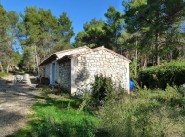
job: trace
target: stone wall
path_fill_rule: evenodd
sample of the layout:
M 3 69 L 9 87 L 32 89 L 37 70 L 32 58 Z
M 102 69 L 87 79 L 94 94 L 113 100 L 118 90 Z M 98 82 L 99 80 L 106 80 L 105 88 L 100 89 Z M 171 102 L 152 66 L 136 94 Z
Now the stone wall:
M 41 77 L 45 77 L 50 78 L 50 64 L 46 64 L 48 65 L 41 66 L 40 65 L 39 70 L 40 68 L 39 73 Z
M 59 72 L 59 65 L 57 61 L 55 65 L 57 65 L 54 67 L 56 67 L 55 71 L 56 69 L 55 74 L 55 79 L 56 81 L 60 79 Z
M 68 62 L 60 63 L 59 66 L 59 73 L 58 71 L 59 75 L 60 81 L 62 87 L 67 90 L 70 91 L 71 89 L 71 63 L 69 60 Z
M 47 64 L 46 66 L 45 73 L 45 77 L 50 78 L 50 65 L 52 64 Z
M 40 66 L 39 69 L 39 75 L 42 77 L 44 77 L 45 69 L 44 71 L 45 66 Z
M 91 88 L 91 84 L 94 83 L 94 77 L 95 75 L 99 75 L 101 74 L 106 77 L 111 77 L 113 82 L 114 87 L 120 87 L 124 88 L 128 90 L 129 89 L 128 85 L 129 79 L 129 62 L 126 60 L 122 58 L 121 58 L 115 54 L 111 53 L 106 50 L 96 50 L 98 51 L 93 51 L 87 54 L 83 54 L 74 59 L 76 61 L 73 61 L 74 71 L 75 76 L 73 76 L 74 81 L 75 80 L 74 84 L 75 86 L 76 92 L 82 92 L 85 90 L 90 90 Z

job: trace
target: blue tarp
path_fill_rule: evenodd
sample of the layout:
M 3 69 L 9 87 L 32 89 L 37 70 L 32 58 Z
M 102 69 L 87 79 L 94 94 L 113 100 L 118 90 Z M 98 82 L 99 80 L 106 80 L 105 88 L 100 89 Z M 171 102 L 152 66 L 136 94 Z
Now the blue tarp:
M 131 79 L 129 83 L 130 85 L 130 90 L 134 90 L 134 88 L 135 86 L 133 81 Z

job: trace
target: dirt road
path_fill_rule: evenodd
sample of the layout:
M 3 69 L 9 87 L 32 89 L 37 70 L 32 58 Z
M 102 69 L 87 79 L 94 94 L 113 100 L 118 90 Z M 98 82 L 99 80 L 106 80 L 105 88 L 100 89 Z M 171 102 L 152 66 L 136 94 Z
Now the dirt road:
M 5 136 L 13 134 L 16 131 L 24 126 L 27 120 L 28 114 L 31 113 L 31 107 L 34 102 L 36 97 L 37 97 L 35 89 L 31 86 L 33 85 L 28 85 L 20 83 L 12 83 L 13 77 L 14 76 L 10 76 L 0 80 L 0 137 L 5 137 Z

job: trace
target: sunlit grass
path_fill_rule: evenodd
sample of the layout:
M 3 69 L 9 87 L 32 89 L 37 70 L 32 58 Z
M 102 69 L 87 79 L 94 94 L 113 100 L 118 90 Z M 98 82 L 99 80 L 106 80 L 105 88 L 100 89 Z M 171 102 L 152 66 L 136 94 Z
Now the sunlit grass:
M 0 72 L 0 78 L 3 77 L 10 75 L 9 74 L 4 72 Z
M 58 137 L 63 136 L 68 137 L 72 137 L 74 136 L 79 137 L 83 136 L 86 137 L 90 136 L 94 136 L 96 129 L 99 125 L 99 121 L 98 118 L 92 115 L 87 112 L 81 111 L 78 108 L 80 104 L 80 100 L 75 99 L 65 98 L 54 99 L 47 97 L 46 100 L 37 102 L 33 107 L 33 113 L 30 118 L 31 119 L 28 123 L 26 127 L 22 129 L 13 135 L 11 136 L 18 137 L 24 137 L 31 136 L 35 137 L 39 136 Z

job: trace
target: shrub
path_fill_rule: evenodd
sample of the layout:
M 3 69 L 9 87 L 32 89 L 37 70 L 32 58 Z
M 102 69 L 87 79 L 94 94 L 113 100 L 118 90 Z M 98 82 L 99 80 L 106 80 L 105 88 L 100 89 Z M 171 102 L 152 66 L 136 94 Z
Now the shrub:
M 95 111 L 100 107 L 102 106 L 105 101 L 109 98 L 110 98 L 111 94 L 113 90 L 113 87 L 111 78 L 107 78 L 102 76 L 103 75 L 98 76 L 95 76 L 95 81 L 92 85 L 92 87 L 91 92 L 87 92 L 87 90 L 83 96 L 83 100 L 80 106 L 79 110 L 86 110 L 91 112 Z
M 104 101 L 108 98 L 109 98 L 110 95 L 113 90 L 112 83 L 112 82 L 111 78 L 107 78 L 102 76 L 102 75 L 98 76 L 95 76 L 95 81 L 92 87 L 91 97 L 91 101 L 92 105 L 96 107 L 101 106 Z
M 119 95 L 115 94 L 107 101 L 105 103 L 103 107 L 99 111 L 99 116 L 102 121 L 102 127 L 106 128 L 112 137 L 146 137 L 163 136 L 167 136 L 171 137 L 176 136 L 185 136 L 185 132 L 184 125 L 185 119 L 184 106 L 178 105 L 184 102 L 184 98 L 177 89 L 178 88 L 168 87 L 165 91 L 161 90 L 147 90 L 147 89 L 140 91 L 134 96 L 130 96 L 124 93 L 125 92 L 120 92 Z
M 167 85 L 167 84 L 172 85 L 180 85 L 184 83 L 185 83 L 185 61 L 180 60 L 178 61 L 173 61 L 169 63 L 165 63 L 161 65 L 157 66 L 149 67 L 144 69 L 140 71 L 139 76 L 139 80 L 142 86 L 147 86 L 149 88 L 160 88 L 165 89 Z

